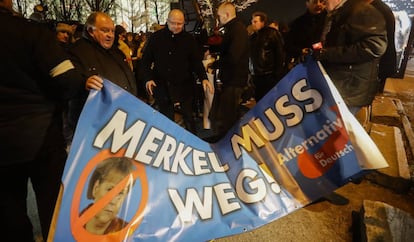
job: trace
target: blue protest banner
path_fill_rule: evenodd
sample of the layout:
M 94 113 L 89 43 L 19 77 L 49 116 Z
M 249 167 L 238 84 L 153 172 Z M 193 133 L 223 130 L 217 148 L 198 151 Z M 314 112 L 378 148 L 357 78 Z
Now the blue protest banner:
M 384 162 L 368 164 L 362 151 L 353 144 L 363 142 L 373 147 L 373 154 L 376 147 L 366 134 L 356 140 L 353 134 L 360 126 L 347 112 L 329 80 L 317 62 L 311 61 L 296 67 L 289 73 L 216 144 L 210 144 L 191 134 L 158 112 L 110 82 L 105 80 L 103 91 L 91 91 L 81 115 L 62 179 L 63 189 L 62 200 L 58 206 L 57 221 L 52 239 L 58 241 L 203 241 L 249 231 L 286 215 L 300 208 L 343 185 L 353 176 L 366 169 L 375 169 L 385 166 Z

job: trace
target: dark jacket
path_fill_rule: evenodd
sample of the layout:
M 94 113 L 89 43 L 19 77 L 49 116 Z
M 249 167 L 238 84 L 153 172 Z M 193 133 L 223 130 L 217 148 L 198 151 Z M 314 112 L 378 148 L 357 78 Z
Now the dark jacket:
M 1 160 L 0 165 L 31 161 L 38 153 L 47 138 L 48 129 L 52 126 L 57 127 L 61 126 L 61 113 L 59 107 L 64 98 L 68 98 L 76 94 L 79 90 L 83 90 L 85 83 L 79 73 L 72 69 L 56 76 L 53 75 L 56 66 L 66 60 L 66 64 L 70 62 L 64 51 L 58 43 L 53 32 L 42 24 L 31 22 L 21 17 L 13 16 L 11 12 L 4 8 L 0 8 L 0 31 L 3 35 L 0 39 L 1 52 L 0 65 L 0 146 Z M 59 137 L 58 133 L 52 137 Z
M 302 55 L 302 48 L 311 48 L 313 44 L 320 42 L 326 16 L 326 11 L 321 12 L 320 14 L 314 15 L 308 11 L 297 18 L 291 23 L 289 27 L 289 31 L 286 36 L 285 41 L 285 46 L 287 58 L 287 61 L 291 61 L 292 58 L 297 59 Z
M 145 82 L 154 80 L 157 86 L 154 91 L 161 88 L 165 89 L 169 93 L 169 97 L 173 103 L 180 102 L 181 98 L 193 94 L 196 81 L 194 74 L 201 80 L 207 79 L 206 73 L 202 63 L 202 55 L 194 38 L 190 33 L 183 31 L 175 35 L 166 27 L 152 34 L 144 48 L 142 60 L 143 76 Z
M 247 85 L 248 71 L 248 57 L 249 59 L 248 41 L 249 39 L 246 27 L 239 18 L 234 18 L 223 26 L 224 28 L 224 33 L 222 43 L 220 49 L 220 58 L 218 62 L 214 64 L 214 68 L 218 67 L 220 71 L 219 77 L 222 82 L 224 87 L 233 86 L 240 87 L 244 87 Z
M 285 55 L 284 50 L 283 41 L 282 37 L 278 31 L 270 27 L 265 26 L 258 31 L 254 33 L 250 36 L 250 56 L 253 67 L 253 74 L 258 76 L 265 75 L 274 75 L 278 80 L 282 77 L 284 73 L 284 65 Z
M 128 65 L 124 60 L 124 56 L 121 51 L 117 48 L 115 43 L 113 48 L 107 50 L 102 47 L 95 41 L 91 38 L 89 34 L 85 33 L 84 34 L 81 39 L 75 42 L 69 51 L 72 61 L 78 70 L 79 69 L 84 77 L 86 79 L 92 75 L 98 75 L 103 78 L 107 79 L 137 97 L 137 84 L 133 73 Z M 68 125 L 69 129 L 74 130 L 78 121 L 81 112 L 89 92 L 84 89 L 84 92 L 76 97 L 70 100 L 68 111 Z
M 388 42 L 386 51 L 380 60 L 379 67 L 379 78 L 383 79 L 394 76 L 397 71 L 397 61 L 395 43 L 395 18 L 393 13 L 389 6 L 385 3 L 380 0 L 372 0 L 371 5 L 375 7 L 378 11 L 382 13 L 386 22 L 387 38 Z
M 328 18 L 332 20 L 330 30 L 326 36 L 326 42 L 324 43 L 319 57 L 328 74 L 337 88 L 347 105 L 352 106 L 361 106 L 370 105 L 377 92 L 379 83 L 378 78 L 378 66 L 379 60 L 386 50 L 387 44 L 385 21 L 381 13 L 376 10 L 373 6 L 359 0 L 347 0 L 344 5 L 333 12 Z
M 113 48 L 107 50 L 102 47 L 95 41 L 91 38 L 89 34 L 84 33 L 83 37 L 74 43 L 74 44 L 69 51 L 72 61 L 75 65 L 82 73 L 86 78 L 95 74 L 107 79 L 129 92 L 136 97 L 137 93 L 137 86 L 134 74 L 133 73 L 128 65 L 124 60 L 124 56 L 120 50 L 116 46 L 115 42 Z

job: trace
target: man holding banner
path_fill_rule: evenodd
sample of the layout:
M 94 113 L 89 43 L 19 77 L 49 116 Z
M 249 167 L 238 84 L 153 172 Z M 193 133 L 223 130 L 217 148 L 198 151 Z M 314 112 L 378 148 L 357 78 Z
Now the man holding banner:
M 315 49 L 316 58 L 320 60 L 351 112 L 355 114 L 363 107 L 371 104 L 377 92 L 379 86 L 378 75 L 378 64 L 387 47 L 387 39 L 384 16 L 372 6 L 364 1 L 354 0 L 326 0 L 326 7 L 328 14 L 327 19 L 322 37 L 322 49 Z

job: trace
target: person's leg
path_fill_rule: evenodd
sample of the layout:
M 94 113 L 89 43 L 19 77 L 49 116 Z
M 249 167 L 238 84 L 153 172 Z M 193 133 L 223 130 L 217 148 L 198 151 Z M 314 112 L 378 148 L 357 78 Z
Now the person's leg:
M 27 187 L 28 183 L 27 164 L 23 162 L 23 164 L 3 166 L 0 167 L 0 184 L 2 184 L 2 197 L 0 200 L 0 217 L 3 222 L 1 237 L 3 241 L 14 241 L 18 242 L 23 241 L 34 241 L 33 234 L 33 227 L 27 213 Z
M 253 81 L 255 88 L 255 98 L 256 102 L 260 102 L 259 101 L 265 94 L 265 90 L 264 92 L 265 86 L 265 81 L 261 78 L 257 76 L 255 76 L 253 77 Z
M 187 97 L 183 97 L 183 98 L 180 103 L 181 109 L 181 113 L 183 116 L 183 118 L 185 126 L 186 129 L 194 134 L 196 134 L 196 126 L 195 121 L 193 115 L 194 112 L 193 107 L 193 99 L 190 95 Z
M 37 157 L 30 170 L 30 176 L 37 203 L 40 222 L 44 239 L 46 241 L 49 229 L 60 188 L 64 168 L 67 156 L 64 146 L 64 142 L 60 125 L 55 122 L 49 129 L 44 141 L 42 148 Z
M 214 115 L 212 121 L 214 123 L 214 127 L 217 134 L 218 138 L 222 138 L 235 123 L 240 117 L 240 107 L 241 95 L 244 89 L 240 87 L 228 87 L 222 89 L 221 93 L 216 97 L 220 100 L 216 100 L 215 104 L 213 99 L 213 106 L 215 106 Z
M 272 75 L 266 75 L 262 76 L 255 76 L 253 79 L 253 81 L 255 85 L 255 96 L 256 102 L 260 102 L 258 101 L 263 98 L 276 84 L 276 77 L 275 77 Z
M 174 121 L 174 105 L 170 100 L 168 92 L 164 86 L 160 85 L 160 86 L 155 88 L 154 91 L 154 101 L 153 108 L 157 109 L 158 111 L 166 116 L 173 121 Z

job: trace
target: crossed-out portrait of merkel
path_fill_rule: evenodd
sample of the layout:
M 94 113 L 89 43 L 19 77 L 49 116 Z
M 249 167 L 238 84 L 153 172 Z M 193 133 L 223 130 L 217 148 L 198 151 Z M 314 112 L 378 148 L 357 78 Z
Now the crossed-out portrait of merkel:
M 84 226 L 87 231 L 93 234 L 100 235 L 116 232 L 125 227 L 129 223 L 118 217 L 118 214 L 126 197 L 131 190 L 134 184 L 134 180 L 132 174 L 134 167 L 131 159 L 124 157 L 112 157 L 106 159 L 99 163 L 90 177 L 86 195 L 88 199 L 93 200 L 81 213 L 81 214 L 88 210 L 109 192 L 116 186 L 126 177 L 129 176 L 127 184 L 121 191 L 108 201 L 104 201 L 103 208 L 96 213 Z

